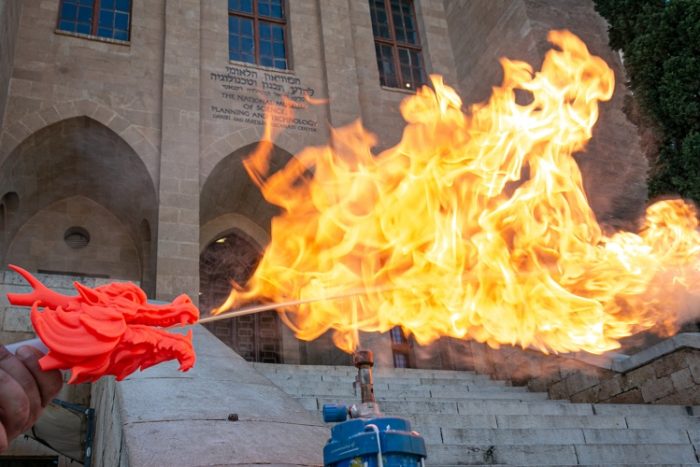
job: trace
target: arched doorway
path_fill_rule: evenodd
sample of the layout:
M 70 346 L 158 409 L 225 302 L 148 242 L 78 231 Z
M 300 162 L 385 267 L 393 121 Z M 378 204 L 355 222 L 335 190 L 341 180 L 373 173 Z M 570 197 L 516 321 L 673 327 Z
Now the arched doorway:
M 225 235 L 222 235 L 207 246 L 200 255 L 200 308 L 205 313 L 222 303 L 231 291 L 231 283 L 245 284 L 254 271 L 262 254 L 256 243 L 237 229 Z M 209 323 L 205 325 L 210 331 L 245 359 L 251 361 L 270 363 L 282 363 L 282 338 L 279 319 L 276 312 L 272 311 Z

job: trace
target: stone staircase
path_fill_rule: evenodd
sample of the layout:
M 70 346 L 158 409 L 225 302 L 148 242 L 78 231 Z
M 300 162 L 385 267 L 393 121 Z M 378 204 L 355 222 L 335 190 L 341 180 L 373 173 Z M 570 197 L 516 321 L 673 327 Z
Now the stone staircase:
M 700 465 L 700 407 L 649 405 L 581 404 L 547 399 L 547 393 L 536 393 L 470 372 L 398 369 L 376 369 L 375 374 L 375 393 L 383 414 L 408 418 L 425 439 L 428 451 L 427 465 L 440 466 L 463 465 L 586 466 L 681 466 Z M 359 396 L 354 395 L 352 385 L 356 372 L 354 367 L 280 365 L 255 363 L 256 369 L 311 411 L 319 412 L 325 403 L 358 402 Z

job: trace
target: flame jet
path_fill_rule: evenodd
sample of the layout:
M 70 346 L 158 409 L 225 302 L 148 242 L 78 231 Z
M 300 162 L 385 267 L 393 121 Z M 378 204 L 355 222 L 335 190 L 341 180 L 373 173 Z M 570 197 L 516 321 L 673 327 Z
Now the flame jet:
M 304 149 L 281 170 L 269 175 L 269 139 L 244 164 L 266 199 L 283 210 L 272 222 L 272 240 L 246 288 L 236 288 L 216 313 L 252 300 L 279 301 L 341 295 L 344 290 L 366 290 L 343 300 L 316 301 L 281 310 L 283 320 L 302 339 L 311 340 L 332 329 L 336 345 L 349 352 L 357 346 L 357 331 L 386 331 L 398 324 L 421 344 L 443 336 L 473 339 L 496 347 L 506 343 L 551 352 L 587 351 L 598 354 L 619 347 L 619 339 L 650 328 L 662 334 L 674 331 L 681 322 L 681 297 L 690 284 L 697 283 L 700 245 L 695 207 L 676 199 L 650 205 L 639 232 L 604 233 L 590 208 L 573 154 L 585 148 L 598 117 L 599 102 L 611 99 L 615 75 L 602 59 L 591 55 L 582 41 L 568 31 L 551 31 L 547 39 L 557 47 L 548 52 L 538 73 L 524 62 L 501 59 L 505 77 L 487 102 L 472 106 L 465 115 L 460 97 L 437 76 L 432 76 L 433 89 L 426 86 L 401 103 L 401 112 L 407 123 L 399 144 L 375 156 L 371 151 L 377 140 L 358 123 L 332 131 L 332 145 Z M 525 105 L 516 103 L 516 89 L 529 93 L 533 100 Z

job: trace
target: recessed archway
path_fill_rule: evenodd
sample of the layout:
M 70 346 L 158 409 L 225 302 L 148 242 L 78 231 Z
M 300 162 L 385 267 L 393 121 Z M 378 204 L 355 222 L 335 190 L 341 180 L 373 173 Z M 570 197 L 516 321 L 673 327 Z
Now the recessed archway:
M 144 218 L 153 226 L 157 221 L 157 200 L 155 188 L 142 158 L 115 132 L 93 119 L 82 116 L 61 121 L 40 129 L 20 143 L 5 160 L 0 168 L 0 193 L 14 192 L 20 201 L 19 208 L 6 217 L 6 241 L 0 248 L 0 258 L 6 261 L 11 244 L 13 257 L 25 257 L 25 252 L 17 250 L 27 246 L 25 240 L 17 241 L 20 230 L 25 229 L 28 222 L 40 213 L 46 214 L 57 206 L 75 210 L 70 215 L 80 226 L 80 218 L 87 220 L 100 209 L 87 208 L 89 202 L 58 203 L 63 200 L 88 200 L 109 213 L 122 228 L 135 250 L 138 264 L 144 265 L 147 256 L 140 238 L 140 225 Z M 106 260 L 98 274 L 114 277 L 124 274 L 123 270 L 109 268 Z M 63 238 L 66 229 L 54 232 L 60 226 L 49 223 L 44 227 L 53 238 Z M 56 267 L 48 267 L 38 259 L 35 268 L 52 270 Z M 142 280 L 140 272 L 129 279 Z M 107 255 L 106 250 L 99 250 L 99 256 Z M 153 277 L 143 283 L 155 283 Z

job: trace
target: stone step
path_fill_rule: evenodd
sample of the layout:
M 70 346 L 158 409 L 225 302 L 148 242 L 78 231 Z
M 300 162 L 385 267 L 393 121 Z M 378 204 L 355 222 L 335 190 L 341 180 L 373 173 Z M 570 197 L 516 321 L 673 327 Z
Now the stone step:
M 697 461 L 692 445 L 662 444 L 629 445 L 611 444 L 589 445 L 582 444 L 570 445 L 494 445 L 490 444 L 466 446 L 462 445 L 428 444 L 427 449 L 428 456 L 426 465 L 489 465 L 498 464 L 532 466 L 581 465 L 595 464 L 612 465 L 621 461 L 634 465 L 663 464 L 671 463 L 697 465 Z
M 458 445 L 547 445 L 584 444 L 616 444 L 620 445 L 641 444 L 668 444 L 687 445 L 691 444 L 687 431 L 682 429 L 581 429 L 577 428 L 537 429 L 530 428 L 522 429 L 481 429 L 441 428 L 442 443 Z
M 375 374 L 374 377 L 375 384 L 387 384 L 410 385 L 414 386 L 419 385 L 433 384 L 442 385 L 467 384 L 480 384 L 506 386 L 511 386 L 510 384 L 503 381 L 492 380 L 485 376 L 481 375 L 475 375 L 468 377 L 456 379 L 454 378 L 426 377 L 412 377 L 408 376 L 398 377 L 383 377 Z M 302 375 L 287 372 L 273 373 L 261 372 L 264 376 L 273 381 L 304 381 L 310 383 L 321 382 L 329 382 L 339 384 L 351 384 L 355 381 L 356 373 L 349 375 L 336 375 L 332 373 L 320 374 L 309 373 Z
M 408 380 L 374 380 L 374 390 L 406 390 L 415 389 L 467 391 L 477 389 L 492 391 L 528 392 L 528 388 L 521 386 L 509 386 L 500 381 L 475 381 L 457 380 L 453 382 L 445 384 L 445 383 L 434 384 Z M 352 391 L 352 385 L 355 380 L 349 377 L 341 381 L 330 379 L 314 379 L 312 380 L 296 378 L 290 375 L 265 375 L 265 377 L 280 387 L 326 387 L 343 388 Z
M 262 363 L 253 363 L 252 365 L 259 371 L 264 374 L 275 373 L 281 374 L 286 373 L 297 375 L 312 374 L 332 374 L 342 376 L 353 376 L 357 374 L 357 369 L 353 366 L 311 365 L 293 365 Z M 469 371 L 434 370 L 416 369 L 388 368 L 375 368 L 374 373 L 375 377 L 398 378 L 437 378 L 454 380 L 455 379 L 469 379 L 473 377 L 477 377 L 484 378 L 485 376 Z
M 395 390 L 375 389 L 375 397 L 379 399 L 390 400 L 410 400 L 435 399 L 471 399 L 486 394 L 495 396 L 489 398 L 527 400 L 544 400 L 548 398 L 545 393 L 531 393 L 519 391 L 506 391 L 498 389 L 496 390 L 485 392 L 483 388 L 476 388 L 473 390 L 464 390 L 460 391 L 420 389 L 404 390 Z M 346 400 L 355 400 L 360 397 L 359 390 L 356 394 L 352 389 L 327 387 L 315 389 L 312 387 L 280 387 L 287 393 L 294 396 L 314 396 L 324 398 L 338 398 Z

